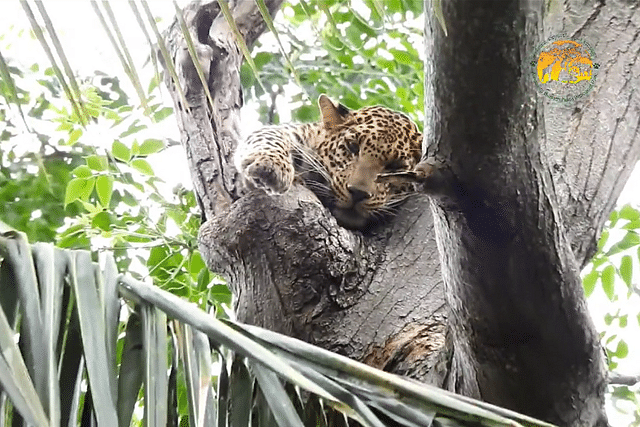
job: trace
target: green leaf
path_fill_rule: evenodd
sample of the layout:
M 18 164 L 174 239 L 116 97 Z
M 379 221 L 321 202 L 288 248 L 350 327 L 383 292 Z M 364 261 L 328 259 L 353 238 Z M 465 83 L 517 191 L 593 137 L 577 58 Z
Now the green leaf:
M 315 120 L 317 115 L 317 111 L 315 107 L 310 106 L 304 105 L 294 111 L 293 114 L 296 121 L 305 122 L 309 122 Z
M 627 326 L 628 322 L 628 315 L 622 315 L 624 316 L 620 316 L 618 320 L 621 328 L 625 328 Z
M 86 159 L 88 167 L 96 171 L 103 171 L 107 170 L 108 164 L 107 158 L 104 156 L 95 155 L 91 155 Z
M 91 170 L 88 166 L 84 165 L 83 165 L 76 168 L 72 171 L 72 174 L 78 178 L 89 178 L 93 175 Z
M 640 220 L 635 220 L 630 222 L 629 222 L 620 228 L 627 230 L 640 230 Z
M 112 153 L 115 158 L 124 162 L 129 162 L 131 158 L 131 153 L 128 147 L 124 144 L 117 140 L 112 143 Z
M 110 231 L 110 227 L 111 221 L 110 216 L 108 212 L 103 211 L 98 213 L 93 217 L 92 222 L 92 228 L 98 228 L 104 231 Z
M 634 231 L 628 231 L 621 241 L 615 244 L 607 251 L 606 256 L 610 256 L 631 248 L 635 246 L 640 245 L 640 235 Z
M 134 157 L 139 155 L 140 153 L 140 146 L 136 139 L 134 140 L 131 147 L 131 153 Z
M 615 271 L 615 267 L 608 265 L 602 272 L 601 278 L 603 289 L 605 293 L 609 300 L 613 301 L 614 295 Z
M 202 259 L 201 255 L 198 251 L 194 251 L 190 259 L 189 266 L 189 270 L 193 277 L 196 278 L 202 269 L 206 269 L 205 263 Z
M 222 284 L 218 284 L 211 287 L 210 294 L 211 299 L 220 303 L 227 304 L 231 304 L 232 295 L 229 289 L 226 285 Z
M 113 188 L 113 184 L 114 178 L 109 175 L 99 175 L 96 180 L 96 189 L 98 196 L 99 200 L 103 207 L 108 207 L 112 196 Z
M 268 52 L 258 52 L 254 57 L 254 62 L 258 70 L 262 70 L 265 64 L 269 63 L 272 59 L 274 55 L 272 53 Z
M 632 401 L 636 401 L 636 397 L 634 392 L 630 390 L 628 386 L 621 386 L 617 387 L 613 387 L 613 391 L 611 394 L 616 397 L 619 398 Z
M 62 248 L 75 247 L 86 247 L 90 244 L 84 232 L 84 227 L 81 223 L 70 227 L 66 230 L 62 232 L 58 238 L 58 242 L 57 245 Z
M 617 339 L 617 335 L 615 334 L 613 334 L 606 339 L 605 344 L 607 345 L 611 343 L 612 342 Z M 611 316 L 610 313 L 609 316 Z
M 149 255 L 147 262 L 147 267 L 154 267 L 164 260 L 168 254 L 168 248 L 165 246 L 155 246 L 150 250 Z
M 169 107 L 164 107 L 157 112 L 153 114 L 154 119 L 157 123 L 172 115 L 173 113 L 173 109 Z
M 140 146 L 139 151 L 139 155 L 144 156 L 152 154 L 161 151 L 165 146 L 164 141 L 157 139 L 146 139 Z
M 618 343 L 615 355 L 617 358 L 622 359 L 627 357 L 629 351 L 628 346 L 626 342 L 622 340 L 621 339 Z
M 609 326 L 610 326 L 613 321 L 614 317 L 610 313 L 606 313 L 608 314 L 605 314 L 603 319 L 606 325 Z
M 594 269 L 592 269 L 592 271 L 584 277 L 583 282 L 583 286 L 585 294 L 588 298 L 591 295 L 595 287 L 596 282 L 599 276 L 599 272 Z
M 147 175 L 153 176 L 154 174 L 153 170 L 148 162 L 144 159 L 138 159 L 131 160 L 130 164 L 131 166 L 140 172 Z
M 100 212 L 102 212 L 102 207 L 100 207 L 92 203 L 83 200 L 79 200 L 88 213 L 92 214 L 96 214 Z
M 393 56 L 396 61 L 402 64 L 411 65 L 415 64 L 415 58 L 414 58 L 407 52 L 402 50 L 396 49 L 389 49 L 389 51 Z
M 202 291 L 206 290 L 210 280 L 210 274 L 208 270 L 209 269 L 202 269 L 197 275 L 197 290 Z
M 66 206 L 76 200 L 80 199 L 85 200 L 90 194 L 93 189 L 93 187 L 95 180 L 91 178 L 74 178 L 68 182 L 66 189 L 64 205 Z
M 619 214 L 620 217 L 628 220 L 629 221 L 634 221 L 640 219 L 640 212 L 636 209 L 632 207 L 628 204 L 626 204 L 620 209 Z
M 602 231 L 602 232 L 598 241 L 597 248 L 598 246 L 598 251 L 602 251 L 606 244 L 609 236 L 609 231 L 607 230 Z
M 632 272 L 633 264 L 631 256 L 626 255 L 622 258 L 619 270 L 620 274 L 626 285 L 630 288 L 632 283 Z
M 147 126 L 145 125 L 139 125 L 137 120 L 136 122 L 131 124 L 127 130 L 121 133 L 118 137 L 123 138 L 124 138 L 138 132 L 147 128 Z
M 81 128 L 77 128 L 70 132 L 69 138 L 66 143 L 66 145 L 73 145 L 82 136 L 83 132 Z

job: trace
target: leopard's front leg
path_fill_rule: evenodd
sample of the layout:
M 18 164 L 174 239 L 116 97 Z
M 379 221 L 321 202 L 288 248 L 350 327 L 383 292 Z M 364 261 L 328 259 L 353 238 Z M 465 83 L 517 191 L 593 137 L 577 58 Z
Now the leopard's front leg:
M 236 167 L 245 180 L 250 186 L 262 189 L 269 194 L 282 194 L 290 188 L 293 182 L 295 174 L 291 153 L 291 145 L 286 130 L 281 126 L 268 126 L 254 132 L 239 145 L 235 152 L 234 159 Z

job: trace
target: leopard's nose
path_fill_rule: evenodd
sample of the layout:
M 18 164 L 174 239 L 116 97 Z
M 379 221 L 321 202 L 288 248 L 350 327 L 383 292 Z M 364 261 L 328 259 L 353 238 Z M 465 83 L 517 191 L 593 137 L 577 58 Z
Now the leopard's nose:
M 372 197 L 371 193 L 368 192 L 364 190 L 358 188 L 352 185 L 348 185 L 347 188 L 351 195 L 353 203 L 357 203 L 370 198 Z

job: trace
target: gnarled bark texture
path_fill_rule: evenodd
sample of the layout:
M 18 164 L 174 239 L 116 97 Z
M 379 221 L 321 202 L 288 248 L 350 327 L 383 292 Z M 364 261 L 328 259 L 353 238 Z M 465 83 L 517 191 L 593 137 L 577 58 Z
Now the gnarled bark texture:
M 238 319 L 303 339 L 395 373 L 403 374 L 566 426 L 606 425 L 603 409 L 605 375 L 602 350 L 586 309 L 578 272 L 593 253 L 597 236 L 640 152 L 638 133 L 640 106 L 637 90 L 640 15 L 634 5 L 621 2 L 581 4 L 551 2 L 554 10 L 543 10 L 543 2 L 522 0 L 490 2 L 453 0 L 441 3 L 448 31 L 446 38 L 430 12 L 426 13 L 426 151 L 443 159 L 452 176 L 450 193 L 436 197 L 416 196 L 402 207 L 397 217 L 365 235 L 342 229 L 308 189 L 297 187 L 278 198 L 244 190 L 230 159 L 239 137 L 239 108 L 243 105 L 238 71 L 242 56 L 216 2 L 191 6 L 184 12 L 214 101 L 209 103 L 176 24 L 167 38 L 185 96 L 184 100 L 168 78 L 199 199 L 207 219 L 198 240 L 209 267 L 227 277 L 235 295 Z M 588 40 L 595 48 L 601 68 L 595 89 L 585 98 L 566 105 L 556 104 L 537 94 L 525 69 L 536 44 L 559 31 Z M 238 1 L 229 5 L 248 46 L 265 28 L 254 2 Z M 270 13 L 275 14 L 282 0 L 266 0 Z

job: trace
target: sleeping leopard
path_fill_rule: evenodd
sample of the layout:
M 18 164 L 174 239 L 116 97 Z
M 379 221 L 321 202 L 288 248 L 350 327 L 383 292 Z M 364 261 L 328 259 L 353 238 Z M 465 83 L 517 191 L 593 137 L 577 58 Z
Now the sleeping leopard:
M 239 145 L 235 153 L 234 160 L 236 167 L 249 187 L 259 188 L 272 195 L 282 194 L 290 188 L 295 180 L 299 180 L 316 194 L 322 203 L 329 209 L 340 225 L 348 229 L 365 230 L 389 217 L 396 206 L 414 192 L 413 184 L 393 178 L 394 172 L 412 171 L 421 159 L 422 145 L 422 135 L 415 124 L 404 114 L 379 106 L 366 107 L 352 112 L 341 104 L 335 105 L 326 95 L 321 95 L 318 101 L 322 119 L 319 123 L 274 125 L 262 128 L 254 132 Z

